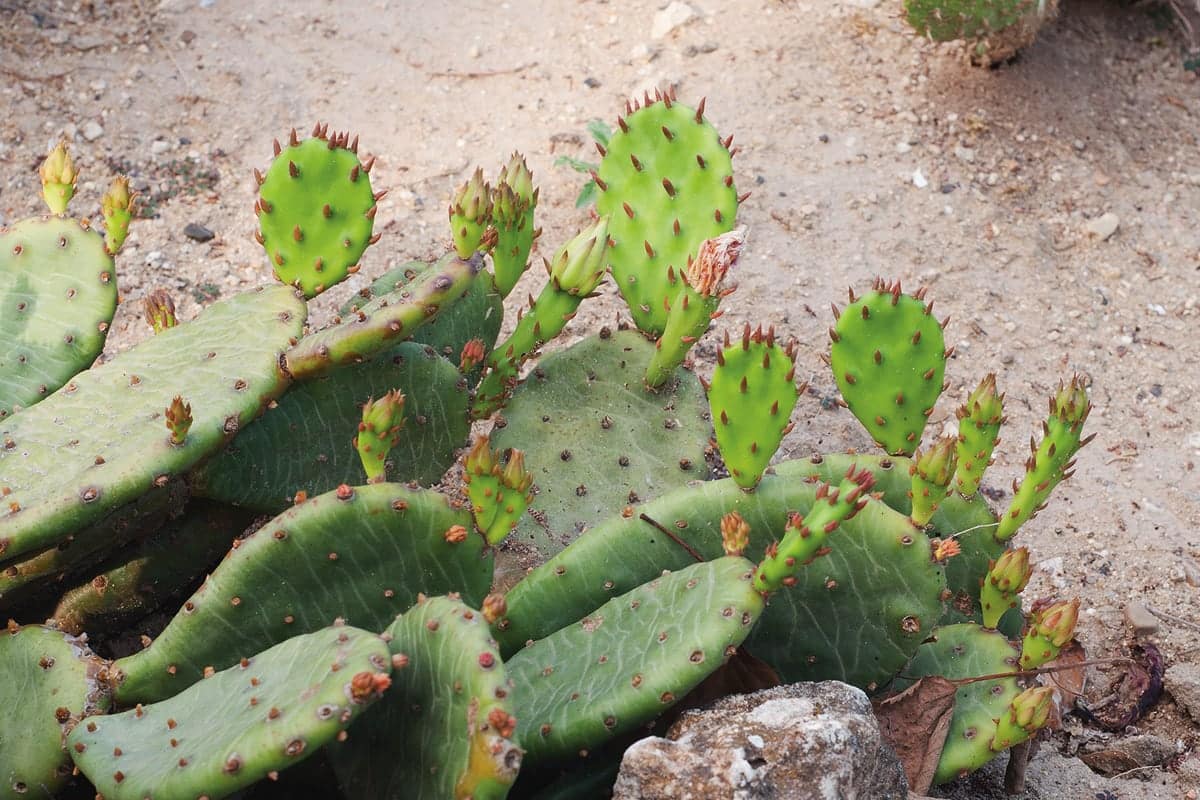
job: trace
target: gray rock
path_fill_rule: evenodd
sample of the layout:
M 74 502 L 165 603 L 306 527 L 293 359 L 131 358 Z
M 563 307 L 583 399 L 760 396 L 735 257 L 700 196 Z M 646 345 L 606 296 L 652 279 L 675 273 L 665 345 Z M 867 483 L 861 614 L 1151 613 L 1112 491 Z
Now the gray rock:
M 1101 240 L 1107 240 L 1118 230 L 1120 222 L 1119 216 L 1111 211 L 1087 222 L 1084 227 L 1085 230 L 1088 234 Z
M 652 737 L 639 741 L 626 751 L 614 789 L 613 800 L 832 800 L 905 800 L 908 787 L 899 760 L 882 739 L 870 704 L 863 692 L 846 684 L 830 681 L 819 683 L 801 683 L 723 699 L 706 709 L 685 712 L 663 738 Z
M 103 135 L 104 131 L 101 125 L 93 120 L 90 120 L 84 124 L 81 133 L 82 137 L 89 142 L 95 141 Z
M 1135 634 L 1139 636 L 1145 636 L 1155 634 L 1159 629 L 1159 621 L 1144 604 L 1135 600 L 1126 604 L 1124 611 L 1126 621 Z
M 1025 792 L 1009 796 L 1004 790 L 1004 774 L 1007 758 L 1001 755 L 982 769 L 964 779 L 931 790 L 932 797 L 954 800 L 1093 800 L 1097 798 L 1114 797 L 1124 800 L 1160 800 L 1182 796 L 1181 789 L 1187 787 L 1173 775 L 1160 769 L 1149 769 L 1138 772 L 1139 781 L 1127 778 L 1106 778 L 1093 772 L 1080 759 L 1062 756 L 1048 743 L 1044 743 L 1027 767 Z
M 1166 689 L 1174 698 L 1177 704 L 1195 721 L 1200 722 L 1200 665 L 1192 663 L 1182 662 L 1171 665 L 1166 671 L 1164 678 L 1164 685 Z
M 696 18 L 697 14 L 693 8 L 685 3 L 675 0 L 656 14 L 652 22 L 651 33 L 651 39 L 662 39 L 678 28 Z
M 1157 736 L 1147 734 L 1127 737 L 1106 744 L 1102 749 L 1081 754 L 1080 758 L 1091 768 L 1102 775 L 1113 776 L 1146 767 L 1160 765 L 1177 754 L 1173 744 Z

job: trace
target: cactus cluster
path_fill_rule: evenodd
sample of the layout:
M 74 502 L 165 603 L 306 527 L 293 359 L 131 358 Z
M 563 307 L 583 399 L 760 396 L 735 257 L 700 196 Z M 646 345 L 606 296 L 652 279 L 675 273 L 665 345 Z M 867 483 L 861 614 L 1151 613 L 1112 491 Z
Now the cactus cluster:
M 938 42 L 965 40 L 968 44 L 970 61 L 981 66 L 988 66 L 1010 60 L 1021 50 L 1034 42 L 1040 29 L 1057 16 L 1059 0 L 905 0 L 904 9 L 907 21 L 921 35 Z
M 720 317 L 741 247 L 730 145 L 697 109 L 662 93 L 627 107 L 595 173 L 599 215 L 546 260 L 547 281 L 499 344 L 504 298 L 522 276 L 539 232 L 532 219 L 539 197 L 523 157 L 514 153 L 491 186 L 477 170 L 449 202 L 448 254 L 430 263 L 402 263 L 359 292 L 324 330 L 305 330 L 308 298 L 356 271 L 373 234 L 378 198 L 353 138 L 318 125 L 307 141 L 292 135 L 266 171 L 257 173 L 260 238 L 279 283 L 211 306 L 192 322 L 178 322 L 170 296 L 154 291 L 144 302 L 153 337 L 96 368 L 69 371 L 37 406 L 17 393 L 0 408 L 0 612 L 16 620 L 0 636 L 0 718 L 0 800 L 88 784 L 106 799 L 233 797 L 262 779 L 325 783 L 349 797 L 491 798 L 571 795 L 585 785 L 604 791 L 622 748 L 742 650 L 766 662 L 783 680 L 844 679 L 882 697 L 927 674 L 962 681 L 937 780 L 950 780 L 1026 739 L 1047 721 L 1047 693 L 1025 679 L 1072 640 L 1078 602 L 1021 603 L 1031 555 L 1010 543 L 1072 470 L 1090 405 L 1080 379 L 1062 385 L 1009 508 L 998 516 L 979 492 L 1005 419 L 994 375 L 986 377 L 958 412 L 958 435 L 923 442 L 926 423 L 944 388 L 947 351 L 931 302 L 882 280 L 835 314 L 829 361 L 846 405 L 885 452 L 775 459 L 804 390 L 795 383 L 797 349 L 766 324 L 724 332 L 709 379 L 700 378 L 686 357 Z M 128 222 L 129 187 L 119 182 L 104 200 L 109 241 L 61 218 L 17 224 L 0 256 L 0 279 L 37 299 L 41 333 L 80 315 L 68 303 L 87 294 L 58 271 L 106 269 Z M 539 358 L 610 274 L 634 319 Z M 69 156 L 56 150 L 43 169 L 47 201 L 60 214 L 76 183 Z M 0 360 L 0 386 L 21 371 Z

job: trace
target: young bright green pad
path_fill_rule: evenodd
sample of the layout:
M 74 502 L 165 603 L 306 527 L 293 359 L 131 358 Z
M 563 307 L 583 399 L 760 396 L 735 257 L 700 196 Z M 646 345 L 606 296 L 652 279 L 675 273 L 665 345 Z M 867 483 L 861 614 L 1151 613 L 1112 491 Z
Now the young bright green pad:
M 82 374 L 47 401 L 0 422 L 0 491 L 5 495 L 0 511 L 0 563 L 51 545 L 187 469 L 216 450 L 286 388 L 289 380 L 279 367 L 281 353 L 301 331 L 306 313 L 305 304 L 287 287 L 276 286 L 230 298 L 210 306 L 192 322 L 166 330 L 109 361 Z M 181 394 L 191 405 L 194 419 L 184 444 L 172 445 L 163 422 L 163 411 Z
M 194 493 L 265 513 L 278 513 L 289 506 L 298 491 L 313 496 L 345 484 L 364 482 L 363 469 L 352 443 L 361 419 L 361 407 L 368 397 L 378 397 L 395 388 L 405 393 L 404 420 L 398 442 L 388 456 L 390 479 L 429 485 L 438 481 L 454 460 L 456 449 L 466 443 L 469 431 L 467 390 L 457 369 L 425 345 L 404 341 L 387 353 L 364 363 L 342 367 L 327 375 L 294 384 L 283 397 L 218 455 L 191 473 Z
M 64 739 L 70 727 L 84 717 L 108 710 L 109 698 L 98 678 L 105 662 L 92 654 L 83 641 L 53 629 L 37 626 L 18 627 L 10 621 L 8 631 L 0 631 L 0 727 L 0 800 L 22 800 L 52 797 L 71 775 L 71 760 L 64 746 Z
M 764 599 L 751 585 L 752 564 L 744 558 L 722 557 L 663 575 L 606 603 L 582 619 L 519 651 L 506 664 L 516 688 L 518 727 L 528 764 L 573 758 L 659 716 L 726 661 L 745 639 L 763 611 Z
M 293 129 L 288 147 L 282 149 L 276 141 L 275 158 L 264 177 L 257 173 L 261 194 L 254 207 L 260 224 L 259 242 L 264 246 L 278 280 L 301 289 L 306 297 L 313 297 L 358 270 L 358 261 L 368 245 L 379 238 L 371 236 L 377 203 L 368 178 L 373 159 L 365 167 L 357 158 L 357 136 L 351 144 L 348 133 L 328 133 L 327 126 L 317 125 L 311 138 L 299 142 Z
M 118 292 L 113 260 L 99 234 L 70 219 L 48 218 L 22 220 L 6 231 L 0 231 L 0 421 L 18 409 L 35 405 L 93 363 L 102 350 L 117 303 Z
M 480 338 L 485 350 L 490 351 L 498 337 L 504 316 L 502 298 L 486 271 L 472 283 L 464 296 L 432 320 L 411 333 L 413 341 L 427 344 L 454 365 L 459 365 L 463 347 L 472 339 Z M 455 258 L 450 254 L 432 264 L 420 261 L 408 262 L 389 270 L 345 303 L 338 312 L 344 319 L 349 319 L 376 297 L 405 289 L 427 271 L 440 269 L 445 263 Z
M 785 681 L 836 679 L 873 689 L 889 680 L 904 664 L 942 615 L 943 569 L 932 560 L 929 540 L 906 516 L 873 501 L 831 534 L 828 554 L 796 573 L 797 583 L 774 594 L 748 645 L 751 652 L 774 667 Z M 693 562 L 693 556 L 663 531 L 664 527 L 707 559 L 723 555 L 720 521 L 726 513 L 737 510 L 752 529 L 746 557 L 757 562 L 783 532 L 792 513 L 807 514 L 816 499 L 817 483 L 807 481 L 807 462 L 784 462 L 763 478 L 754 493 L 745 492 L 731 479 L 704 482 L 681 488 L 596 525 L 572 545 L 530 573 L 507 593 L 507 614 L 493 628 L 505 654 L 515 652 L 524 642 L 545 637 L 621 593 L 653 579 L 662 569 L 681 569 Z
M 152 537 L 136 543 L 85 574 L 63 593 L 51 617 L 58 628 L 78 635 L 86 631 L 94 635 L 152 612 L 165 602 L 188 592 L 253 520 L 253 513 L 199 500 L 193 502 L 183 516 Z
M 492 253 L 497 288 L 502 296 L 507 296 L 528 267 L 528 261 L 533 241 L 540 236 L 540 229 L 534 228 L 534 217 L 539 191 L 533 187 L 531 173 L 523 156 L 515 151 L 510 160 L 502 169 L 496 185 L 492 191 L 492 223 L 497 232 L 497 241 Z
M 192 597 L 150 647 L 117 662 L 117 695 L 122 703 L 152 702 L 175 694 L 202 677 L 206 667 L 221 669 L 286 638 L 321 628 L 338 618 L 370 630 L 382 630 L 396 615 L 410 607 L 420 593 L 461 592 L 469 603 L 481 603 L 492 581 L 492 559 L 481 537 L 464 535 L 471 524 L 469 512 L 452 509 L 444 496 L 429 490 L 412 490 L 391 483 L 344 488 L 310 499 L 275 518 L 238 544 Z
M 656 90 L 654 98 L 626 105 L 626 117 L 620 117 L 594 179 L 600 193 L 596 202 L 598 213 L 611 216 L 610 233 L 613 242 L 611 258 L 613 276 L 639 330 L 656 337 L 663 333 L 667 320 L 667 306 L 679 290 L 678 274 L 687 268 L 689 257 L 695 258 L 701 243 L 733 229 L 739 200 L 733 180 L 731 138 L 723 141 L 715 128 L 703 117 L 704 102 L 696 109 L 674 102 L 673 91 L 664 96 Z
M 924 526 L 929 523 L 934 513 L 949 493 L 957 465 L 957 439 L 952 437 L 941 437 L 925 450 L 915 454 L 910 470 L 912 485 L 910 492 L 912 496 L 912 518 L 916 524 Z
M 527 381 L 518 388 L 504 412 L 506 426 L 495 430 L 491 439 L 496 449 L 517 448 L 525 451 L 525 467 L 533 474 L 535 489 L 530 513 L 523 517 L 514 535 L 548 556 L 559 551 L 583 531 L 618 512 L 623 507 L 650 499 L 709 475 L 703 453 L 710 433 L 702 387 L 693 373 L 679 369 L 676 379 L 658 392 L 646 391 L 642 381 L 646 365 L 654 353 L 654 346 L 632 330 L 585 339 L 567 349 L 542 359 Z
M 476 800 L 503 800 L 516 777 L 523 757 L 516 741 L 512 686 L 483 616 L 453 596 L 423 599 L 386 629 L 392 658 L 405 665 L 397 670 L 385 699 L 355 726 L 346 742 L 330 744 L 329 755 L 346 797 L 380 800 L 442 800 L 449 797 Z
M 1045 4 L 1045 0 L 905 0 L 905 14 L 910 25 L 920 33 L 936 41 L 948 41 L 981 37 L 1000 31 L 1016 23 L 1026 14 Z
M 761 326 L 753 332 L 746 324 L 739 342 L 731 343 L 727 332 L 723 351 L 719 350 L 708 393 L 716 439 L 727 468 L 739 486 L 749 490 L 756 485 L 784 437 L 791 429 L 790 417 L 800 394 L 794 382 L 794 341 L 783 348 L 776 344 L 773 327 L 764 334 Z
M 888 284 L 880 279 L 875 282 L 871 291 L 857 299 L 851 290 L 849 305 L 839 313 L 834 307 L 837 324 L 829 330 L 832 341 L 830 361 L 836 382 L 849 409 L 864 426 L 879 446 L 892 455 L 912 455 L 919 443 L 927 420 L 942 390 L 946 355 L 942 326 L 932 315 L 932 305 L 923 303 L 924 290 L 911 296 L 902 293 L 899 283 Z
M 996 393 L 995 374 L 988 373 L 969 396 L 966 402 L 956 410 L 958 426 L 957 465 L 955 475 L 955 489 L 963 496 L 972 496 L 977 492 L 984 473 L 991 462 L 992 454 L 999 441 L 999 431 L 1005 421 L 1003 405 L 1005 395 Z
M 199 797 L 218 800 L 307 758 L 335 738 L 387 691 L 392 666 L 387 644 L 376 634 L 347 626 L 335 626 L 290 639 L 230 667 L 164 701 L 109 716 L 92 717 L 74 728 L 67 743 L 76 764 L 106 800 L 194 800 Z
M 1082 439 L 1082 427 L 1092 407 L 1082 380 L 1076 374 L 1068 384 L 1061 383 L 1055 396 L 1049 399 L 1049 416 L 1043 424 L 1043 439 L 1037 446 L 1030 440 L 1031 455 L 1025 463 L 1026 473 L 1019 487 L 1014 483 L 1014 496 L 1007 510 L 1000 518 L 1000 523 L 995 535 L 999 541 L 1008 541 L 1025 522 L 1034 517 L 1044 506 L 1055 487 L 1073 474 L 1074 457 L 1078 450 L 1092 440 L 1095 434 Z
M 482 258 L 477 255 L 468 260 L 449 259 L 426 271 L 409 284 L 373 299 L 356 313 L 328 328 L 306 336 L 286 353 L 286 369 L 299 381 L 326 374 L 340 366 L 359 363 L 373 358 L 413 335 L 416 330 L 466 295 L 482 268 Z
M 1021 691 L 1014 676 L 995 680 L 965 683 L 956 690 L 954 714 L 934 779 L 937 785 L 974 771 L 990 761 L 996 754 L 990 746 L 998 727 L 998 721 Z M 912 660 L 898 679 L 896 689 L 902 690 L 920 677 L 937 675 L 953 680 L 1016 672 L 1018 653 L 1002 634 L 971 624 L 958 624 L 937 628 L 929 639 L 918 648 Z

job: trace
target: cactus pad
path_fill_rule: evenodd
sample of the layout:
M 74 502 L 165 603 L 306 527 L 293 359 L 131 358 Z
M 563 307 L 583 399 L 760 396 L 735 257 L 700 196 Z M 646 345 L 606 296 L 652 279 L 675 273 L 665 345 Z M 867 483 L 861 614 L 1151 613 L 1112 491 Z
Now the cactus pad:
M 393 684 L 384 700 L 351 731 L 347 742 L 331 745 L 330 756 L 345 796 L 378 800 L 441 800 L 445 798 L 471 798 L 475 800 L 503 800 L 521 765 L 521 752 L 515 741 L 516 720 L 511 695 L 513 689 L 482 615 L 452 596 L 423 599 L 386 630 L 393 659 L 404 665 L 393 676 Z
M 776 344 L 773 328 L 764 334 L 760 326 L 754 333 L 746 324 L 740 342 L 731 344 L 727 333 L 724 349 L 719 351 L 708 394 L 717 442 L 730 473 L 739 486 L 749 490 L 756 485 L 784 437 L 791 429 L 790 417 L 800 394 L 794 382 L 794 342 L 782 347 Z
M 2 702 L 0 706 L 0 800 L 24 800 L 31 797 L 44 798 L 53 796 L 72 774 L 71 761 L 64 746 L 65 735 L 80 718 L 107 710 L 109 699 L 98 678 L 104 663 L 91 653 L 84 641 L 52 629 L 38 626 L 17 627 L 10 621 L 7 631 L 0 631 L 0 673 L 3 677 Z
M 995 756 L 990 744 L 998 729 L 998 721 L 1021 691 L 1014 676 L 993 680 L 964 683 L 957 689 L 953 716 L 933 782 L 939 784 L 970 773 L 983 766 Z M 911 662 L 904 670 L 896 688 L 902 689 L 920 677 L 936 675 L 952 680 L 1016 672 L 1018 653 L 1002 634 L 971 624 L 959 624 L 937 628 L 929 639 L 918 648 Z
M 534 215 L 538 200 L 539 191 L 532 186 L 532 175 L 521 153 L 514 152 L 510 160 L 502 169 L 496 185 L 492 191 L 493 208 L 492 221 L 497 233 L 497 241 L 492 253 L 497 288 L 502 296 L 507 296 L 528 267 L 528 259 L 534 240 L 540 236 L 540 229 L 534 228 Z
M 627 105 L 625 117 L 620 117 L 594 179 L 598 188 L 597 211 L 610 216 L 612 274 L 638 328 L 657 337 L 667 325 L 667 307 L 679 290 L 678 275 L 687 268 L 689 258 L 695 258 L 702 242 L 733 229 L 739 200 L 733 180 L 732 157 L 729 148 L 732 137 L 723 141 L 714 127 L 703 117 L 703 101 L 697 110 L 675 102 L 673 95 L 656 92 L 653 100 L 647 95 L 642 104 Z
M 273 287 L 215 303 L 190 323 L 171 328 L 79 376 L 49 400 L 0 422 L 0 492 L 5 496 L 0 513 L 0 562 L 59 542 L 65 536 L 184 471 L 213 452 L 258 414 L 263 406 L 287 387 L 287 378 L 279 369 L 280 354 L 301 330 L 307 309 L 287 287 Z M 173 398 L 186 392 L 195 417 L 183 446 L 172 445 L 162 419 Z
M 624 506 L 651 498 L 709 475 L 703 453 L 710 433 L 702 390 L 694 374 L 680 369 L 674 381 L 657 394 L 643 389 L 644 370 L 654 352 L 653 345 L 631 330 L 587 339 L 541 360 L 525 383 L 518 388 L 503 415 L 507 425 L 494 431 L 491 442 L 498 450 L 513 447 L 525 450 L 525 467 L 534 475 L 534 496 L 529 513 L 520 522 L 516 535 L 549 556 L 586 530 Z
M 135 708 L 116 715 L 93 717 L 75 727 L 67 741 L 76 764 L 107 800 L 193 800 L 198 797 L 221 798 L 311 756 L 336 737 L 388 690 L 392 665 L 387 646 L 378 635 L 346 626 L 336 626 L 290 639 L 218 673 L 163 702 Z
M 118 294 L 113 262 L 99 234 L 71 220 L 56 218 L 23 220 L 0 234 L 0 421 L 19 408 L 31 406 L 45 398 L 91 364 L 102 350 L 117 303 Z
M 317 125 L 311 138 L 299 141 L 294 130 L 286 149 L 275 143 L 275 158 L 264 176 L 256 172 L 261 194 L 255 205 L 260 227 L 258 237 L 267 252 L 277 279 L 300 289 L 307 298 L 315 296 L 357 270 L 359 259 L 368 245 L 379 237 L 372 235 L 377 199 L 370 186 L 369 173 L 373 159 L 363 166 L 357 156 L 357 137 L 349 143 L 349 134 L 329 133 L 326 126 Z
M 339 617 L 362 627 L 378 631 L 413 603 L 419 594 L 461 591 L 468 602 L 477 603 L 486 595 L 492 576 L 492 559 L 485 555 L 483 537 L 455 535 L 472 524 L 468 512 L 452 509 L 443 496 L 428 490 L 410 490 L 390 483 L 345 487 L 306 501 L 275 518 L 235 546 L 150 647 L 114 664 L 124 674 L 118 678 L 117 695 L 122 703 L 151 702 L 173 694 L 203 677 L 206 666 L 220 669 L 289 637 L 316 630 Z
M 920 34 L 936 41 L 968 40 L 971 44 L 970 56 L 974 63 L 985 66 L 1012 58 L 1020 49 L 1033 43 L 1040 27 L 1058 14 L 1058 0 L 905 0 L 905 15 L 910 25 Z
M 1005 420 L 1003 409 L 1004 395 L 996 393 L 995 374 L 988 373 L 967 399 L 966 403 L 956 410 L 958 425 L 957 466 L 955 474 L 955 489 L 963 496 L 970 497 L 977 492 L 984 473 L 991 462 L 993 450 L 999 441 L 999 431 Z
M 457 369 L 424 345 L 407 341 L 393 348 L 390 353 L 362 364 L 343 367 L 328 375 L 295 384 L 272 408 L 240 434 L 228 448 L 192 473 L 193 491 L 206 497 L 272 514 L 285 509 L 299 491 L 311 496 L 363 480 L 362 466 L 352 444 L 361 418 L 361 403 L 397 387 L 405 394 L 404 421 L 397 445 L 390 451 L 388 476 L 397 481 L 416 481 L 426 486 L 438 481 L 453 462 L 455 450 L 466 442 L 469 431 L 467 390 Z
M 832 343 L 830 362 L 837 384 L 848 407 L 881 448 L 894 455 L 912 455 L 919 443 L 927 420 L 942 390 L 946 355 L 942 326 L 932 315 L 932 304 L 923 303 L 924 289 L 912 296 L 903 294 L 899 283 L 889 284 L 877 279 L 871 291 L 857 299 L 851 290 L 849 305 L 840 312 L 834 309 L 837 323 L 830 331 Z
M 464 461 L 463 479 L 466 483 L 467 498 L 470 503 L 476 527 L 490 544 L 499 545 L 509 534 L 524 514 L 532 497 L 528 493 L 533 476 L 524 469 L 524 452 L 514 448 L 507 452 L 507 463 L 502 464 L 500 454 L 492 452 L 488 436 L 480 436 Z
M 558 761 L 577 757 L 581 750 L 591 750 L 614 737 L 652 721 L 724 663 L 743 642 L 764 609 L 764 599 L 751 585 L 752 564 L 741 557 L 723 557 L 663 575 L 609 601 L 576 623 L 526 647 L 509 659 L 506 665 L 516 687 L 520 738 L 529 763 Z

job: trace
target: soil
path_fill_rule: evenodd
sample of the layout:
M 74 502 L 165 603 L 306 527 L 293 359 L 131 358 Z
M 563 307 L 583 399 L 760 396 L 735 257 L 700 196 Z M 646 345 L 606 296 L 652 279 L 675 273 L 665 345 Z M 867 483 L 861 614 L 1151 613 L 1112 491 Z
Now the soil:
M 542 193 L 538 212 L 546 254 L 587 220 L 573 202 L 585 178 L 554 163 L 558 156 L 595 159 L 585 125 L 594 118 L 612 121 L 628 97 L 672 85 L 683 102 L 707 97 L 708 117 L 742 149 L 734 162 L 740 189 L 753 191 L 738 217 L 750 237 L 720 331 L 763 322 L 796 339 L 810 388 L 780 456 L 873 446 L 851 415 L 831 402 L 837 389 L 819 357 L 828 348 L 829 305 L 879 275 L 929 287 L 956 350 L 930 433 L 954 424 L 953 408 L 987 371 L 1007 394 L 1008 432 L 985 482 L 1002 507 L 1058 381 L 1077 372 L 1091 382 L 1093 442 L 1079 455 L 1077 474 L 1019 535 L 1039 564 L 1029 596 L 1081 597 L 1080 639 L 1093 659 L 1124 655 L 1134 636 L 1123 613 L 1131 600 L 1151 609 L 1155 642 L 1168 664 L 1200 661 L 1200 349 L 1200 78 L 1182 69 L 1184 38 L 1161 13 L 1098 0 L 1065 0 L 1061 18 L 1014 62 L 990 71 L 968 67 L 958 47 L 919 40 L 899 18 L 899 0 L 689 0 L 694 17 L 659 37 L 653 27 L 662 5 L 648 0 L 444 4 L 180 0 L 59 3 L 0 2 L 0 225 L 41 212 L 35 169 L 48 147 L 65 135 L 83 172 L 73 213 L 97 217 L 100 193 L 117 169 L 130 175 L 147 203 L 118 262 L 123 303 L 108 340 L 109 355 L 149 335 L 138 300 L 156 286 L 171 289 L 184 319 L 212 300 L 271 280 L 254 231 L 252 168 L 268 164 L 272 139 L 323 120 L 359 134 L 365 150 L 380 155 L 372 183 L 388 190 L 376 222 L 385 237 L 364 258 L 363 272 L 316 301 L 315 323 L 388 266 L 445 252 L 447 198 L 478 163 L 493 174 L 514 148 L 526 153 Z M 1198 745 L 1197 728 L 1167 696 L 1135 726 L 1178 747 L 1167 767 L 1134 769 L 1116 781 L 1077 781 L 1034 797 L 1195 797 L 1195 771 L 1173 774 Z M 610 282 L 571 326 L 575 334 L 591 331 L 622 312 Z M 1119 667 L 1093 670 L 1093 700 Z M 215 234 L 204 244 L 184 235 L 193 222 Z M 1076 726 L 1068 751 L 1101 734 Z M 700 372 L 710 369 L 711 343 L 696 349 Z M 516 292 L 536 291 L 542 279 L 535 268 Z

